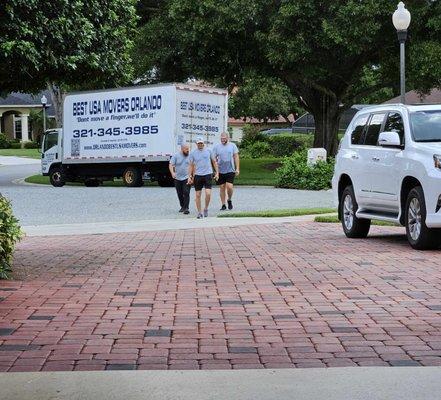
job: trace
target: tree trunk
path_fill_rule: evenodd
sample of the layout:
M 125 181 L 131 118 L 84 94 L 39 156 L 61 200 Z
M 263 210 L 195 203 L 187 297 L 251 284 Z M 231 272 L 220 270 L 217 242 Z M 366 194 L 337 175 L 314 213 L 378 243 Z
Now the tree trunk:
M 325 148 L 327 151 L 328 156 L 333 156 L 337 153 L 338 147 L 338 134 L 341 111 L 339 104 L 335 97 L 334 97 L 321 93 L 319 97 L 313 104 L 309 104 L 315 121 L 315 126 L 314 147 Z
M 56 127 L 61 128 L 63 124 L 63 105 L 65 93 L 60 86 L 53 82 L 49 82 L 47 86 L 51 94 L 51 98 L 55 111 Z
M 299 104 L 314 116 L 315 126 L 314 147 L 326 148 L 328 156 L 333 156 L 337 153 L 338 147 L 338 131 L 341 114 L 343 110 L 340 106 L 338 95 L 330 91 L 325 88 L 314 85 L 309 82 L 301 80 L 294 76 L 281 76 L 294 95 L 299 99 Z

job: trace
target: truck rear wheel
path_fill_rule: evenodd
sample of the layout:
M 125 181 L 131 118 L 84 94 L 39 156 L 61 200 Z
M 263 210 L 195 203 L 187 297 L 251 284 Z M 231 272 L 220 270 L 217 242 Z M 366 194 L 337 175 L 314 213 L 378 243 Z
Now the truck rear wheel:
M 66 182 L 65 179 L 65 175 L 61 167 L 60 166 L 58 167 L 54 167 L 51 171 L 49 176 L 50 180 L 50 183 L 55 187 L 60 187 L 64 186 Z
M 130 187 L 140 187 L 143 185 L 142 176 L 140 169 L 133 167 L 129 167 L 125 169 L 122 178 L 125 185 L 125 186 Z

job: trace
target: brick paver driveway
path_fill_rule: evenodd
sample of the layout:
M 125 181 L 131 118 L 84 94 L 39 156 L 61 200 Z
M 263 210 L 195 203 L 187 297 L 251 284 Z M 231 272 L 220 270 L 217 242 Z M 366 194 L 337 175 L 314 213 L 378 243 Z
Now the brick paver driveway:
M 400 228 L 376 227 L 368 240 L 346 240 L 339 226 L 310 223 L 297 223 L 148 233 L 28 238 L 19 245 L 16 255 L 16 272 L 19 280 L 0 283 L 0 371 L 131 369 L 201 369 L 393 365 L 441 365 L 441 291 L 440 252 L 414 252 L 407 244 Z

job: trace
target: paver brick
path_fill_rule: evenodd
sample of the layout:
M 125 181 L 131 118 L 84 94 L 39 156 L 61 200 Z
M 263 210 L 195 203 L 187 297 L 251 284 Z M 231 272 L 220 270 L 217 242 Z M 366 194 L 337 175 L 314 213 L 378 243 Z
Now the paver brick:
M 24 280 L 0 282 L 0 371 L 23 371 L 131 369 L 205 369 L 337 367 L 383 365 L 441 365 L 441 272 L 438 267 L 438 252 L 429 252 L 420 257 L 397 234 L 403 229 L 391 227 L 373 227 L 368 239 L 355 243 L 342 235 L 340 227 L 330 224 L 304 223 L 270 224 L 264 225 L 68 237 L 58 237 L 55 250 L 51 237 L 27 237 L 17 246 L 14 269 L 17 277 L 26 276 Z

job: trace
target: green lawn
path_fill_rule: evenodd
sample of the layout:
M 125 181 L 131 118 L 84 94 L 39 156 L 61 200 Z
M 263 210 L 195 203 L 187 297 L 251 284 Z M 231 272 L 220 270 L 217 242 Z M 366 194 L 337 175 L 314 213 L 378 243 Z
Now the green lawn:
M 240 185 L 262 185 L 275 186 L 275 178 L 274 171 L 281 165 L 282 158 L 263 158 L 259 159 L 240 159 L 240 176 L 235 180 L 235 184 Z
M 40 175 L 33 175 L 35 176 L 26 177 L 25 182 L 29 183 L 38 184 L 43 184 L 50 185 L 49 177 Z M 107 181 L 102 184 L 102 186 L 107 187 L 124 187 L 122 180 L 118 179 L 114 180 L 116 181 Z M 66 184 L 69 186 L 84 186 L 84 184 L 83 183 L 75 182 L 71 182 Z M 145 187 L 146 186 L 157 186 L 157 182 L 144 182 Z
M 217 216 L 220 218 L 227 218 L 234 217 L 238 218 L 245 217 L 269 217 L 267 218 L 276 217 L 299 216 L 306 215 L 325 214 L 334 213 L 336 210 L 332 208 L 306 208 L 302 209 L 290 209 L 272 210 L 268 210 L 252 212 L 248 212 L 226 213 Z
M 336 214 L 335 216 L 319 216 L 315 217 L 315 222 L 326 223 L 340 223 Z M 396 224 L 385 221 L 373 220 L 371 225 L 384 226 L 401 226 Z
M 39 149 L 0 149 L 0 156 L 9 156 L 26 157 L 30 158 L 39 159 L 41 158 L 41 154 L 39 153 Z
M 241 174 L 235 181 L 237 185 L 265 185 L 274 186 L 275 184 L 274 170 L 279 166 L 282 159 L 280 158 L 266 158 L 264 159 L 245 159 L 241 160 Z M 34 175 L 25 179 L 25 182 L 39 184 L 49 184 L 49 178 L 38 175 Z M 113 182 L 105 182 L 103 186 L 123 186 L 121 179 Z M 72 185 L 82 185 L 77 182 Z M 156 185 L 156 183 L 152 183 L 151 185 Z M 17 152 L 20 150 L 13 150 Z

